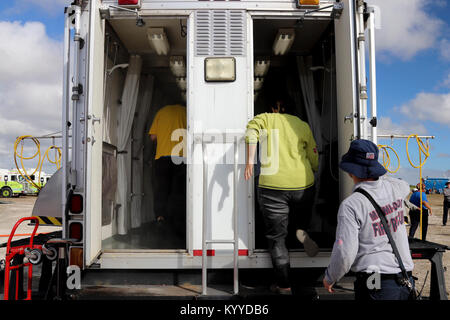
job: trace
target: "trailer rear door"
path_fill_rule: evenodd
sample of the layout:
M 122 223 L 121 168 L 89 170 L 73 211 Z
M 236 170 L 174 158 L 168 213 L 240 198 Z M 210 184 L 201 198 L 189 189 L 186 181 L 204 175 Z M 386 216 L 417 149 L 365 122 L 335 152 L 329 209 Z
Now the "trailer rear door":
M 342 14 L 339 19 L 335 19 L 335 39 L 336 61 L 337 108 L 338 138 L 338 158 L 340 159 L 344 153 L 348 150 L 351 140 L 359 136 L 358 129 L 358 120 L 354 116 L 359 114 L 358 108 L 357 83 L 356 47 L 355 30 L 355 13 L 354 0 L 342 0 L 344 7 Z M 346 175 L 341 169 L 339 178 L 340 184 L 340 199 L 342 200 L 351 193 L 351 189 L 353 184 L 347 174 Z
M 105 28 L 104 20 L 101 19 L 99 9 L 102 0 L 90 1 L 89 14 L 90 13 L 88 38 L 85 43 L 88 45 L 87 92 L 87 112 L 86 165 L 86 213 L 85 221 L 86 225 L 85 230 L 86 237 L 85 242 L 85 263 L 88 267 L 95 261 L 101 250 L 101 215 L 102 193 L 102 139 L 103 125 L 101 117 L 103 113 L 103 93 L 104 71 L 104 50 Z

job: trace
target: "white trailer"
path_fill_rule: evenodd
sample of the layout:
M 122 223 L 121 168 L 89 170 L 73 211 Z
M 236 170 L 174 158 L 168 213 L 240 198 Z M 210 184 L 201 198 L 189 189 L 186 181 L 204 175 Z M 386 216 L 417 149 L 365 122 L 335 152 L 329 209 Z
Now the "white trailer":
M 308 257 L 299 244 L 290 244 L 291 267 L 296 268 L 327 267 L 333 241 L 339 202 L 351 191 L 352 182 L 338 170 L 338 161 L 353 139 L 376 137 L 376 96 L 371 96 L 372 113 L 368 116 L 364 49 L 365 29 L 369 27 L 371 92 L 375 92 L 374 13 L 363 1 L 352 0 L 332 1 L 322 0 L 316 5 L 303 5 L 315 1 L 271 0 L 248 1 L 178 0 L 142 0 L 131 6 L 132 1 L 110 0 L 79 0 L 66 9 L 64 67 L 62 184 L 62 199 L 58 210 L 63 219 L 63 237 L 75 239 L 69 250 L 70 264 L 78 264 L 84 269 L 202 269 L 205 291 L 207 269 L 234 269 L 235 292 L 240 268 L 271 268 L 271 260 L 265 246 L 262 224 L 255 199 L 255 185 L 243 178 L 245 143 L 242 139 L 247 122 L 263 110 L 269 93 L 284 89 L 294 101 L 298 115 L 310 124 L 319 147 L 320 169 L 316 177 L 316 195 L 311 233 L 322 248 L 317 257 Z M 184 95 L 187 109 L 187 160 L 186 205 L 186 238 L 174 240 L 171 234 L 157 235 L 154 219 L 152 183 L 152 146 L 147 132 L 156 111 L 176 95 Z M 220 62 L 235 64 L 220 82 L 210 78 L 212 58 L 221 58 Z M 366 131 L 370 121 L 372 133 Z

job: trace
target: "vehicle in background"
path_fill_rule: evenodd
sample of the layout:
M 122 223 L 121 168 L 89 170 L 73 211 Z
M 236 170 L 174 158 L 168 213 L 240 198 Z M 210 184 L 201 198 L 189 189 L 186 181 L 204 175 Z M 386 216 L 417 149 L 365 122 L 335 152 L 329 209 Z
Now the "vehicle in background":
M 427 193 L 435 193 L 442 194 L 445 187 L 445 183 L 450 180 L 449 178 L 428 178 L 424 179 L 425 187 Z
M 38 195 L 39 191 L 38 188 L 28 181 L 16 170 L 0 169 L 0 196 L 6 198 L 15 196 L 28 195 Z M 42 173 L 39 182 L 39 178 L 35 175 L 30 175 L 29 179 L 39 186 L 44 186 L 48 182 L 52 175 L 44 173 Z

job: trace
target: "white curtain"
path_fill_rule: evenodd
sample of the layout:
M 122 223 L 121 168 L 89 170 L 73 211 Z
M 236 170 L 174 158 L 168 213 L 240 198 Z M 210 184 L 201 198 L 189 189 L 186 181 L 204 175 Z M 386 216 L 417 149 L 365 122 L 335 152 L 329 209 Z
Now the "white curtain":
M 143 151 L 145 140 L 150 138 L 146 132 L 146 126 L 151 106 L 153 95 L 154 81 L 154 77 L 150 75 L 143 75 L 140 82 L 141 83 L 136 117 L 133 126 L 133 132 L 132 153 L 133 157 L 132 166 L 132 189 L 131 212 L 131 227 L 134 228 L 140 227 L 142 223 L 150 221 L 150 214 L 143 209 L 144 183 L 150 183 L 150 181 L 144 179 L 144 159 L 144 153 Z
M 119 206 L 117 212 L 117 232 L 122 235 L 126 234 L 130 228 L 130 218 L 131 172 L 131 133 L 138 96 L 139 87 L 142 64 L 142 60 L 140 56 L 136 55 L 131 55 L 124 85 L 122 96 L 118 122 L 118 142 L 117 146 L 118 152 L 117 160 L 118 172 L 118 189 L 116 202 Z
M 323 144 L 321 122 L 321 115 L 316 104 L 315 90 L 313 74 L 312 70 L 310 69 L 313 65 L 312 60 L 312 56 L 305 57 L 301 56 L 297 56 L 297 64 L 300 83 L 302 93 L 307 116 L 309 124 L 316 142 L 318 151 L 321 152 L 323 149 Z M 315 201 L 315 206 L 319 205 L 322 200 L 318 198 L 321 185 L 321 177 L 324 166 L 324 157 L 319 157 L 319 168 L 315 175 L 315 188 L 316 192 Z M 313 213 L 311 225 L 311 229 L 315 231 L 320 229 L 320 218 L 315 209 L 313 209 Z
M 310 69 L 312 66 L 312 56 L 305 57 L 301 56 L 297 56 L 297 61 L 299 72 L 300 84 L 303 96 L 305 108 L 310 126 L 319 149 L 320 150 L 322 146 L 321 125 L 321 116 L 318 109 L 316 105 L 315 89 L 314 82 L 313 73 Z

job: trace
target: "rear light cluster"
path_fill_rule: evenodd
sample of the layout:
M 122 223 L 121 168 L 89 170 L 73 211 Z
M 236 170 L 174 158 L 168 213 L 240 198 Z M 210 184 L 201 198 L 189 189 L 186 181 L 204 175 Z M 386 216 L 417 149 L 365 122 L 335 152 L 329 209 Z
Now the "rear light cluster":
M 69 238 L 74 239 L 76 239 L 76 242 L 81 242 L 83 238 L 83 224 L 80 222 L 73 222 L 73 221 L 69 223 Z
M 80 269 L 83 269 L 83 248 L 79 247 L 72 247 L 70 248 L 69 257 L 69 261 L 70 265 L 76 265 L 80 267 Z
M 299 0 L 299 4 L 302 5 L 318 5 L 320 4 L 320 0 Z
M 68 226 L 68 237 L 75 240 L 75 242 L 83 242 L 83 222 L 74 217 L 74 220 L 69 221 Z M 72 194 L 69 199 L 69 208 L 70 214 L 78 215 L 82 213 L 84 209 L 83 200 L 83 196 L 79 194 Z
M 74 194 L 70 197 L 69 202 L 69 209 L 71 213 L 73 213 L 78 214 L 83 212 L 83 198 L 82 196 L 77 194 Z
M 140 4 L 140 0 L 118 0 L 118 5 L 131 6 L 139 6 Z

